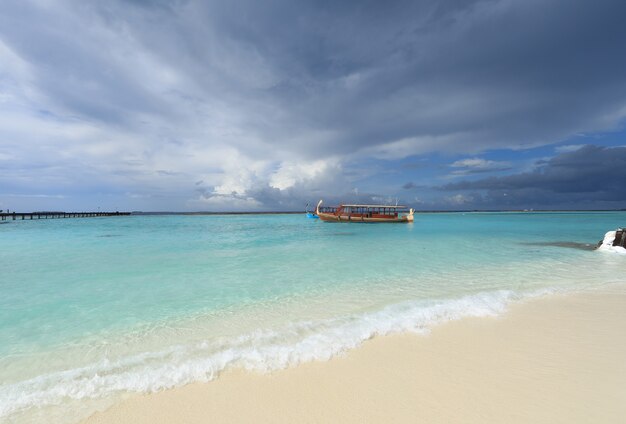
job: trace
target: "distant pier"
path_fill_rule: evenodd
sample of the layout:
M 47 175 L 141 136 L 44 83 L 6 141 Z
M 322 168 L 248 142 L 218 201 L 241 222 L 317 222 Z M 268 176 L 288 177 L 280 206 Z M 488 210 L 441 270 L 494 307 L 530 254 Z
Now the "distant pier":
M 45 219 L 54 219 L 77 218 L 102 217 L 121 216 L 129 216 L 131 212 L 33 212 L 29 213 L 12 212 L 8 213 L 0 213 L 0 221 L 13 220 L 22 220 Z

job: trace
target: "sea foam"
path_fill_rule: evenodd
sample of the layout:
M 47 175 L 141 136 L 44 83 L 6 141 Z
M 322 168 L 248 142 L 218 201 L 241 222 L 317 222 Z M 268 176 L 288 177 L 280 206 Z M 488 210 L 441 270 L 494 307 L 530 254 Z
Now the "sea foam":
M 274 371 L 310 361 L 328 360 L 349 350 L 376 336 L 405 332 L 427 333 L 434 325 L 467 317 L 495 316 L 503 313 L 511 302 L 550 293 L 552 289 L 523 294 L 508 290 L 486 292 L 455 299 L 409 301 L 388 306 L 378 311 L 324 320 L 298 322 L 279 329 L 265 329 L 228 339 L 212 340 L 186 346 L 176 345 L 160 351 L 143 353 L 116 360 L 103 359 L 88 366 L 43 375 L 16 383 L 0 386 L 0 418 L 5 418 L 33 407 L 60 405 L 69 400 L 102 398 L 125 392 L 150 393 L 195 382 L 205 382 L 215 379 L 224 369 L 237 368 L 260 372 Z
M 610 231 L 605 234 L 604 238 L 597 250 L 622 254 L 626 254 L 626 248 L 619 246 L 612 246 L 616 236 L 616 231 Z

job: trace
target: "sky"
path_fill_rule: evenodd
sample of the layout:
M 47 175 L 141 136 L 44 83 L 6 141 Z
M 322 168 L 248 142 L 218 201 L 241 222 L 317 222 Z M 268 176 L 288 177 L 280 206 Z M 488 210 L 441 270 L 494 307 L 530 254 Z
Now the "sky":
M 402 203 L 420 210 L 564 209 L 626 209 L 626 3 L 622 0 L 507 0 L 319 1 L 82 0 L 0 0 L 0 210 L 280 211 L 303 210 L 306 204 L 347 202 Z

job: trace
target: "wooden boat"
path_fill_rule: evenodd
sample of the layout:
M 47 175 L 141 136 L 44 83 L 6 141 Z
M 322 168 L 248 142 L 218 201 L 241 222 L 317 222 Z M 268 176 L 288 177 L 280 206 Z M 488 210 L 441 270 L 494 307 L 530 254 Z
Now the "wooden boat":
M 405 206 L 344 204 L 333 208 L 321 208 L 322 200 L 320 200 L 315 211 L 317 215 L 322 221 L 331 222 L 375 223 L 406 223 L 413 222 L 414 218 L 414 209 L 409 209 Z

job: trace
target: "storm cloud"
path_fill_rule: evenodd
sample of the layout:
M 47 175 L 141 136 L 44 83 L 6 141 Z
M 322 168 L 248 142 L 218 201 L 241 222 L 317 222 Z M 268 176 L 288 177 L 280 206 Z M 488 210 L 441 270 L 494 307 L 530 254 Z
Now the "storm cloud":
M 582 203 L 623 204 L 626 200 L 626 147 L 610 148 L 588 145 L 573 151 L 560 154 L 548 160 L 538 162 L 535 171 L 518 174 L 452 183 L 442 186 L 441 190 L 452 191 L 469 191 L 486 190 L 488 201 L 517 205 L 530 204 L 551 204 Z
M 619 1 L 526 0 L 346 2 L 238 1 L 65 1 L 47 2 L 6 0 L 0 18 L 0 202 L 23 204 L 28 196 L 50 195 L 58 208 L 93 207 L 95 201 L 142 209 L 292 209 L 318 197 L 333 199 L 403 195 L 402 184 L 415 177 L 401 173 L 397 161 L 436 154 L 451 157 L 442 174 L 452 166 L 457 176 L 507 171 L 514 167 L 510 160 L 482 159 L 482 153 L 499 150 L 521 151 L 562 142 L 574 136 L 622 130 L 626 111 L 625 2 Z M 569 203 L 568 193 L 577 196 L 578 191 L 555 191 L 553 187 L 519 187 L 514 190 L 552 190 Z M 473 182 L 460 181 L 445 187 L 466 191 Z M 608 192 L 588 191 L 591 199 L 609 197 Z M 437 174 L 418 186 L 436 185 Z M 513 176 L 494 180 L 518 185 Z M 580 184 L 590 184 L 580 175 Z

